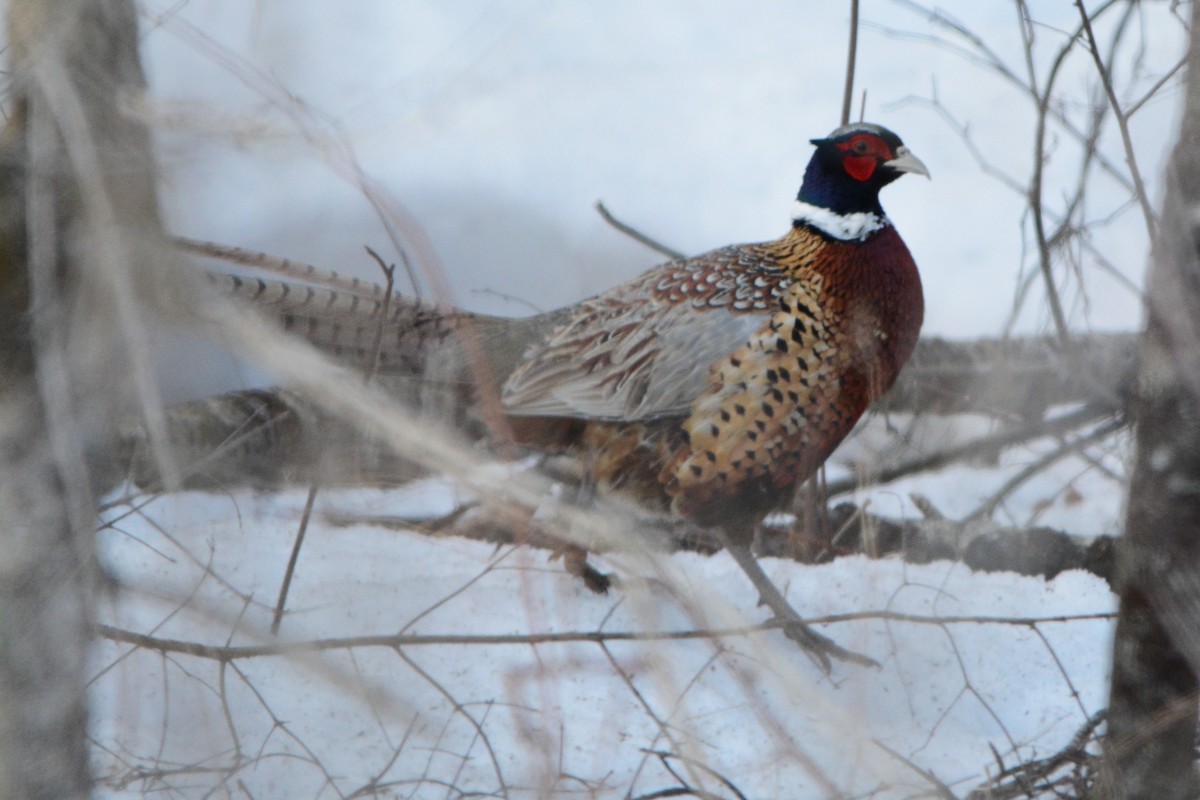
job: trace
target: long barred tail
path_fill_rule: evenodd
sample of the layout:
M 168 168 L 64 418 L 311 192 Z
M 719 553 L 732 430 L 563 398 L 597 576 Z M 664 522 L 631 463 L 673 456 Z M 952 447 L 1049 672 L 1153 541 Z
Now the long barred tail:
M 381 287 L 363 283 L 361 290 L 321 287 L 264 278 L 214 273 L 209 276 L 220 292 L 248 304 L 278 320 L 284 330 L 307 341 L 348 367 L 381 375 L 394 375 L 457 383 L 503 380 L 529 345 L 539 317 L 515 320 L 448 309 L 397 294 L 386 297 Z M 494 375 L 478 375 L 485 366 Z
M 482 392 L 496 394 L 500 385 L 527 348 L 557 321 L 554 314 L 522 319 L 509 319 L 445 309 L 396 294 L 385 299 L 383 288 L 369 284 L 329 288 L 271 279 L 212 273 L 211 280 L 221 293 L 249 304 L 278 321 L 284 331 L 300 337 L 348 367 L 370 375 L 371 383 L 428 417 L 477 439 L 487 434 L 479 403 Z M 420 470 L 356 429 L 317 410 L 301 396 L 284 388 L 236 392 L 166 409 L 168 436 L 177 469 L 183 474 L 185 486 L 211 488 L 245 485 L 268 487 L 319 480 L 328 483 L 371 483 L 403 481 Z M 126 477 L 142 488 L 157 488 L 161 480 L 142 431 L 136 426 L 126 433 L 121 464 L 109 465 L 115 480 Z
M 284 331 L 303 339 L 348 368 L 358 370 L 397 400 L 424 415 L 476 438 L 485 434 L 483 401 L 498 413 L 499 389 L 532 345 L 542 340 L 563 319 L 564 311 L 523 318 L 504 318 L 443 307 L 398 294 L 386 295 L 382 286 L 350 283 L 343 279 L 335 286 L 315 286 L 270 279 L 213 273 L 212 280 L 226 295 L 247 303 L 278 321 Z

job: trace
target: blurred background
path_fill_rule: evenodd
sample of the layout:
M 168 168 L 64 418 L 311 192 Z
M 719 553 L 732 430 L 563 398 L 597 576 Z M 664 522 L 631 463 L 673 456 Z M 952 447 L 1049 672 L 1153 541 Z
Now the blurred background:
M 384 0 L 260 2 L 241 0 L 145 2 L 145 46 L 171 226 L 181 235 L 255 249 L 375 279 L 380 273 L 363 246 L 399 262 L 389 225 L 410 252 L 423 293 L 473 309 L 515 316 L 568 304 L 634 276 L 663 258 L 610 227 L 593 208 L 601 200 L 617 218 L 681 252 L 695 254 L 725 244 L 774 238 L 782 233 L 814 139 L 839 124 L 850 3 L 769 1 L 753 3 L 619 0 L 603 3 L 461 0 Z M 1050 323 L 1026 198 L 1035 163 L 1036 106 L 1027 84 L 1044 90 L 1053 74 L 1042 183 L 1046 219 L 1069 212 L 1077 235 L 1056 243 L 1055 268 L 1069 322 L 1077 330 L 1133 330 L 1142 318 L 1138 297 L 1148 248 L 1143 221 L 1125 186 L 1093 161 L 1081 181 L 1085 145 L 1067 126 L 1086 133 L 1104 99 L 1089 53 L 1081 46 L 1062 59 L 1058 49 L 1079 23 L 1076 8 L 1061 2 L 1029 3 L 1032 26 L 1020 23 L 1019 4 L 962 2 L 933 7 L 878 0 L 863 4 L 854 113 L 893 128 L 931 168 L 933 181 L 905 180 L 885 190 L 884 204 L 922 268 L 927 294 L 925 333 L 958 338 L 1047 331 Z M 1095 31 L 1114 62 L 1114 85 L 1130 105 L 1176 65 L 1184 49 L 1185 33 L 1170 4 L 1141 3 L 1100 15 Z M 1164 157 L 1177 125 L 1179 87 L 1169 81 L 1130 117 L 1131 130 L 1150 194 L 1157 201 Z M 1098 151 L 1117 172 L 1125 169 L 1120 136 L 1110 118 L 1099 127 Z M 190 394 L 211 377 L 192 372 L 175 389 Z M 1088 192 L 1072 205 L 1083 180 Z

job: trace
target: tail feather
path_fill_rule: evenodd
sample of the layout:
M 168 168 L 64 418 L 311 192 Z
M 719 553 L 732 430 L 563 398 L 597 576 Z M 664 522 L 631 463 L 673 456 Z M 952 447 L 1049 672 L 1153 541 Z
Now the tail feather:
M 394 294 L 388 299 L 380 288 L 364 283 L 361 289 L 309 285 L 268 278 L 211 273 L 210 280 L 221 293 L 246 303 L 278 322 L 284 331 L 300 337 L 348 367 L 371 377 L 371 383 L 423 414 L 476 440 L 489 434 L 480 402 L 482 397 L 498 398 L 500 386 L 533 344 L 541 340 L 558 323 L 561 313 L 514 319 L 470 313 Z M 284 388 L 236 392 L 167 409 L 168 438 L 187 487 L 208 488 L 236 485 L 273 486 L 318 480 L 325 483 L 393 482 L 407 480 L 421 470 L 351 426 L 320 412 L 302 397 Z M 125 477 L 142 488 L 157 488 L 161 479 L 139 426 L 134 425 L 127 434 L 121 463 L 113 467 L 115 481 Z
M 285 331 L 299 336 L 347 366 L 374 374 L 419 378 L 426 382 L 457 384 L 488 384 L 496 390 L 521 360 L 528 348 L 546 335 L 562 316 L 558 313 L 515 319 L 472 313 L 416 300 L 396 293 L 387 299 L 382 292 L 359 292 L 305 285 L 272 279 L 212 273 L 211 280 L 225 294 L 248 303 L 279 321 Z

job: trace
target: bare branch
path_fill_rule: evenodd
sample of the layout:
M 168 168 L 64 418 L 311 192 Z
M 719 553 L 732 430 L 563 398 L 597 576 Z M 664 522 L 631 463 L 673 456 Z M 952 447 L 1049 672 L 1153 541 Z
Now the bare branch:
M 1021 486 L 1056 462 L 1096 442 L 1103 440 L 1125 425 L 1124 420 L 1110 420 L 1110 421 L 1083 435 L 1069 441 L 1034 461 L 1011 477 L 973 512 L 962 521 L 968 522 L 988 516 L 1014 492 Z
M 844 87 L 840 124 L 845 125 L 849 123 L 853 96 L 856 61 L 857 45 L 859 22 L 859 0 L 850 0 L 850 10 L 849 37 L 847 51 L 847 63 Z M 865 92 L 863 99 L 865 106 Z
M 285 608 L 288 594 L 300 553 L 309 525 L 313 508 L 318 491 L 318 486 L 315 482 L 308 490 L 304 508 L 290 555 L 285 570 L 274 611 L 271 626 L 271 634 L 278 634 Z
M 658 242 L 616 218 L 611 214 L 602 201 L 597 201 L 595 207 L 605 221 L 617 230 L 672 260 L 677 260 L 685 258 L 684 254 Z
M 1136 196 L 1143 214 L 1146 228 L 1152 240 L 1156 237 L 1157 222 L 1141 174 L 1128 124 L 1128 115 L 1122 110 L 1112 84 L 1109 68 L 1103 62 L 1091 25 L 1091 18 L 1081 0 L 1075 0 L 1075 4 L 1080 13 L 1083 31 L 1099 75 L 1120 130 L 1126 156 L 1126 160 Z
M 1154 98 L 1164 85 L 1182 69 L 1187 64 L 1187 57 L 1185 56 L 1179 60 L 1176 64 L 1159 78 L 1143 95 L 1140 99 L 1130 105 L 1125 113 L 1126 121 L 1130 118 L 1149 101 Z
M 289 643 L 257 645 L 216 645 L 150 636 L 108 625 L 97 625 L 97 634 L 107 639 L 165 653 L 174 653 L 225 662 L 268 657 L 283 657 L 316 652 L 372 647 L 392 649 L 445 645 L 478 646 L 524 646 L 571 643 L 607 643 L 627 641 L 647 641 L 711 640 L 755 635 L 780 629 L 795 624 L 792 620 L 770 620 L 759 624 L 740 627 L 670 631 L 582 631 L 484 635 L 425 634 L 398 634 L 336 638 Z M 1043 624 L 1064 624 L 1077 622 L 1114 619 L 1112 612 L 1038 617 L 974 616 L 930 616 L 881 610 L 815 616 L 805 619 L 810 624 L 831 624 L 867 620 L 938 626 L 961 625 L 1006 625 L 1024 627 Z
M 875 466 L 854 477 L 830 482 L 828 489 L 831 498 L 866 486 L 885 484 L 909 475 L 938 469 L 949 464 L 957 463 L 986 454 L 991 454 L 1020 443 L 1048 436 L 1063 434 L 1110 415 L 1107 409 L 1086 406 L 1073 412 L 1053 418 L 1020 424 L 960 445 L 920 456 L 894 465 Z

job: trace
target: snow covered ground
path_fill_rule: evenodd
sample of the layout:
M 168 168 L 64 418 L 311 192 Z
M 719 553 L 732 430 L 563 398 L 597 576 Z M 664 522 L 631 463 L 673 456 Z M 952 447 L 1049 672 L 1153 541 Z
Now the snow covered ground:
M 302 490 L 278 494 L 176 495 L 159 498 L 101 533 L 103 559 L 121 588 L 100 616 L 121 629 L 217 647 L 383 637 L 321 652 L 222 660 L 106 640 L 96 648 L 97 764 L 113 796 L 167 792 L 168 796 L 343 797 L 376 792 L 381 796 L 640 797 L 687 783 L 722 797 L 735 797 L 724 778 L 747 797 L 828 797 L 833 786 L 845 796 L 908 797 L 930 792 L 931 784 L 889 749 L 963 793 L 998 768 L 993 749 L 1009 764 L 1054 753 L 1105 703 L 1110 620 L 1115 601 L 1103 581 L 1081 571 L 1044 579 L 977 574 L 949 561 L 920 566 L 852 557 L 814 568 L 767 558 L 765 567 L 805 616 L 850 615 L 822 628 L 840 643 L 880 661 L 879 669 L 840 664 L 827 677 L 777 630 L 693 636 L 694 632 L 747 628 L 766 619 L 749 584 L 726 554 L 660 556 L 651 564 L 615 555 L 600 564 L 617 571 L 620 587 L 600 597 L 547 561 L 546 552 L 367 526 L 337 527 L 321 521 L 321 508 L 406 515 L 428 492 L 324 491 L 305 543 L 279 640 L 267 630 L 305 496 Z M 555 633 L 566 640 L 529 644 L 523 637 Z
M 838 642 L 881 662 L 879 670 L 839 664 L 828 677 L 777 631 L 752 629 L 767 616 L 727 555 L 609 556 L 601 561 L 621 582 L 608 596 L 593 595 L 541 551 L 327 520 L 327 512 L 416 516 L 445 512 L 464 491 L 443 480 L 392 490 L 321 490 L 278 638 L 269 630 L 306 492 L 169 495 L 107 510 L 98 546 L 115 587 L 96 613 L 113 631 L 95 647 L 93 740 L 102 796 L 254 797 L 659 797 L 685 786 L 723 798 L 910 797 L 936 794 L 933 776 L 961 795 L 1005 765 L 1057 752 L 1103 706 L 1114 597 L 1099 578 L 1074 571 L 1050 580 L 972 573 L 959 564 L 844 558 L 818 568 L 768 560 L 765 566 L 798 609 Z M 842 3 L 611 0 L 602 4 L 524 0 L 287 1 L 147 2 L 145 47 L 161 141 L 167 212 L 177 233 L 254 248 L 374 278 L 363 244 L 399 258 L 362 187 L 374 188 L 411 246 L 427 291 L 437 278 L 462 305 L 510 315 L 571 302 L 632 276 L 660 259 L 609 228 L 591 207 L 600 198 L 625 221 L 686 252 L 779 235 L 809 152 L 807 140 L 836 126 L 847 21 Z M 988 176 L 928 101 L 936 94 L 992 164 L 1026 181 L 1031 164 L 1029 100 L 993 72 L 925 39 L 946 29 L 900 4 L 866 3 L 859 73 L 871 118 L 892 126 L 933 170 L 933 183 L 906 179 L 886 191 L 883 202 L 923 268 L 930 333 L 960 337 L 1000 334 L 1035 259 L 1022 197 Z M 1086 536 L 1119 528 L 1123 447 L 1062 459 L 1002 503 L 996 519 L 1016 526 L 1038 522 Z M 877 514 L 912 518 L 915 491 L 952 519 L 967 515 L 1056 442 L 1044 441 L 977 463 L 856 494 Z M 1088 203 L 1094 243 L 1129 281 L 1140 283 L 1147 246 L 1137 212 L 1103 175 Z M 1133 328 L 1141 317 L 1136 295 L 1090 261 L 1061 279 L 1074 328 Z M 229 356 L 170 344 L 161 373 L 169 393 L 182 398 L 263 379 Z M 1182 38 L 1167 9 L 1149 6 L 1132 98 L 1179 58 Z M 1170 87 L 1132 119 L 1152 188 L 1174 128 L 1178 92 Z M 1021 71 L 1018 32 L 1010 4 L 962 2 L 949 7 Z M 1072 183 L 1078 149 L 1059 131 L 1050 141 L 1047 202 L 1060 206 Z M 1043 70 L 1073 9 L 1040 7 L 1036 55 Z M 1019 331 L 1045 331 L 1048 316 L 1036 281 L 1015 320 Z M 1087 59 L 1073 59 L 1059 80 L 1081 99 L 1067 112 L 1085 116 Z M 235 648 L 315 642 L 327 650 L 260 654 Z M 1101 143 L 1122 164 L 1117 134 L 1110 125 Z M 928 442 L 952 435 L 934 424 Z
M 278 639 L 269 632 L 272 614 L 307 492 L 175 494 L 110 507 L 100 538 L 101 559 L 119 587 L 99 612 L 103 622 L 154 641 L 110 632 L 95 655 L 97 766 L 112 797 L 166 791 L 182 796 L 321 797 L 451 797 L 464 795 L 639 797 L 685 785 L 724 797 L 745 797 L 918 796 L 931 789 L 930 774 L 963 794 L 1005 765 L 1054 754 L 1104 706 L 1114 598 L 1101 578 L 1071 571 L 1048 581 L 1005 573 L 977 574 L 951 561 L 920 565 L 850 556 L 816 567 L 767 558 L 765 568 L 797 608 L 839 643 L 879 661 L 878 670 L 840 663 L 827 676 L 777 630 L 764 630 L 754 591 L 728 555 L 611 553 L 597 561 L 620 582 L 607 596 L 594 595 L 539 550 L 412 532 L 410 520 L 443 515 L 471 495 L 447 480 L 427 480 L 394 490 L 321 490 L 303 548 Z M 1095 532 L 1114 530 L 1122 499 L 1110 477 L 1087 461 L 1068 457 L 1004 507 L 1014 521 L 1071 519 Z M 968 511 L 1049 443 L 1035 443 L 986 468 L 961 467 L 858 494 L 857 501 L 912 514 L 906 492 L 917 491 L 954 516 Z M 309 646 L 308 650 L 254 654 L 238 647 Z M 345 524 L 343 517 L 394 519 L 398 524 Z M 189 643 L 212 645 L 217 651 L 196 652 Z

